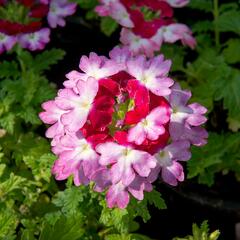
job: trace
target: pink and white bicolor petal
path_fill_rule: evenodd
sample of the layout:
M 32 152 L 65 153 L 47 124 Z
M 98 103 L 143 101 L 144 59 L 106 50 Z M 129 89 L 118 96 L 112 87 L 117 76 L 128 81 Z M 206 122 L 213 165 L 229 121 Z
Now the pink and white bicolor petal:
M 186 26 L 187 25 L 176 23 L 174 23 L 167 26 L 165 26 L 159 29 L 158 34 L 162 35 L 163 40 L 164 42 L 173 43 L 179 40 L 181 40 L 182 44 L 185 45 L 189 46 L 190 48 L 194 49 L 196 45 L 196 41 L 194 37 L 193 38 L 191 30 Z
M 162 39 L 157 36 L 155 36 L 151 38 L 143 38 L 133 33 L 130 29 L 122 28 L 120 39 L 120 40 L 123 45 L 128 46 L 133 55 L 143 54 L 147 56 L 148 57 L 152 57 L 154 54 L 154 52 L 159 50 L 161 46 L 162 42 Z
M 137 125 L 129 129 L 128 135 L 128 139 L 130 142 L 134 142 L 138 145 L 140 145 L 146 140 L 144 139 L 156 140 L 160 137 L 159 136 L 165 133 L 165 127 L 162 125 L 165 124 L 169 121 L 170 115 L 168 111 L 165 107 L 158 107 L 154 109 L 153 109 L 150 113 L 146 118 L 141 120 Z
M 93 77 L 98 80 L 104 78 L 106 78 L 113 75 L 117 73 L 121 70 L 121 66 L 114 61 L 112 60 L 107 59 L 106 57 L 100 56 L 93 52 L 91 52 L 89 56 L 90 57 L 84 56 L 82 56 L 80 60 L 79 68 L 85 73 L 85 77 L 83 74 L 83 80 L 87 79 L 89 77 Z
M 10 36 L 0 32 L 0 54 L 4 52 L 4 51 L 8 51 L 11 50 L 16 43 L 17 42 L 17 38 L 14 36 Z
M 39 117 L 44 123 L 48 124 L 52 124 L 52 126 L 50 126 L 46 132 L 46 137 L 51 138 L 53 138 L 59 135 L 61 136 L 65 134 L 64 126 L 61 122 L 60 120 L 62 115 L 66 113 L 67 113 L 67 111 L 60 108 L 59 108 L 54 100 L 50 100 L 42 104 L 42 108 L 46 111 L 39 113 Z
M 118 183 L 111 186 L 108 190 L 106 196 L 107 204 L 109 208 L 117 207 L 121 209 L 122 209 L 126 208 L 129 202 L 130 198 L 129 199 L 129 194 L 126 189 L 126 188 L 122 182 L 118 182 Z
M 148 179 L 140 177 L 136 177 L 132 183 L 128 186 L 128 191 L 137 199 L 141 201 L 144 197 L 144 191 L 151 192 L 153 188 L 151 183 L 146 180 Z
M 38 50 L 42 50 L 45 46 L 50 40 L 50 29 L 48 28 L 44 28 L 40 30 L 32 33 L 19 34 L 21 35 L 18 36 L 18 41 L 20 45 L 22 48 L 26 48 L 32 51 Z
M 133 181 L 137 174 L 143 177 L 147 177 L 152 169 L 156 166 L 156 161 L 151 155 L 146 152 L 136 150 L 128 146 L 119 145 L 119 144 L 111 142 L 100 144 L 96 147 L 96 151 L 101 154 L 99 162 L 101 165 L 108 166 L 110 165 L 110 172 L 113 185 L 120 181 L 126 186 L 127 186 Z
M 127 60 L 129 60 L 132 56 L 132 54 L 129 48 L 127 47 L 117 47 L 119 46 L 115 47 L 111 50 L 109 54 L 110 58 L 110 59 L 114 61 L 122 66 L 122 67 L 121 71 L 126 70 L 126 64 Z
M 63 82 L 63 85 L 67 88 L 73 89 L 75 93 L 78 93 L 77 84 L 78 81 L 80 80 L 84 81 L 87 80 L 86 77 L 87 76 L 83 73 L 79 72 L 75 70 L 72 71 L 66 74 L 66 76 L 67 80 Z
M 172 86 L 172 91 L 169 97 L 169 101 L 172 109 L 171 120 L 171 122 L 184 123 L 185 121 L 193 112 L 192 107 L 191 109 L 188 105 L 187 107 L 187 103 L 191 96 L 191 92 L 187 91 L 181 90 L 179 85 L 178 84 L 174 84 L 173 88 Z
M 178 181 L 181 182 L 184 180 L 184 173 L 183 168 L 181 164 L 175 161 L 173 161 L 171 165 L 166 167 L 163 167 L 161 171 L 161 174 L 163 181 L 173 186 L 176 186 L 178 183 Z
M 66 23 L 64 19 L 67 16 L 69 16 L 73 14 L 76 10 L 77 4 L 73 3 L 71 3 L 67 0 L 51 0 L 50 3 L 49 10 L 47 18 L 49 24 L 51 28 L 56 28 L 58 25 L 62 27 L 65 26 Z
M 147 61 L 145 57 L 143 56 L 136 57 L 136 58 L 127 62 L 128 72 L 128 73 L 136 78 L 140 83 L 144 85 L 152 92 L 156 95 L 161 96 L 165 96 L 170 95 L 171 91 L 170 87 L 174 84 L 173 80 L 167 77 L 171 64 L 171 60 L 166 60 L 164 61 L 163 55 L 159 55 L 148 61 Z
M 68 150 L 66 150 L 59 154 L 59 160 L 66 163 L 66 167 L 70 173 L 74 175 L 76 177 L 77 181 L 76 185 L 79 185 L 80 182 L 78 182 L 79 178 L 80 177 L 84 175 L 86 178 L 90 179 L 92 174 L 96 171 L 97 171 L 99 167 L 98 160 L 99 157 L 92 147 L 81 135 L 77 134 L 68 134 L 64 136 L 60 139 L 61 144 Z M 79 173 L 79 170 L 83 172 Z
M 127 10 L 124 6 L 124 5 L 117 1 L 113 2 L 112 1 L 109 5 L 109 9 L 108 11 L 110 16 L 117 22 L 122 26 L 128 28 L 132 28 L 134 27 L 134 23 L 133 23 Z
M 203 124 L 207 121 L 207 118 L 204 116 L 202 115 L 205 114 L 207 111 L 207 109 L 203 106 L 197 103 L 193 103 L 188 105 L 188 107 L 190 107 L 193 111 L 193 112 L 186 120 L 186 122 L 192 126 L 199 126 Z
M 61 121 L 68 131 L 72 132 L 77 131 L 86 123 L 90 110 L 91 110 L 94 99 L 97 94 L 98 90 L 98 82 L 93 78 L 88 78 L 87 81 L 78 81 L 77 87 L 79 94 L 76 94 L 73 90 L 69 89 L 64 89 L 59 91 L 58 96 L 55 101 L 58 106 L 63 109 L 69 111 L 61 116 Z

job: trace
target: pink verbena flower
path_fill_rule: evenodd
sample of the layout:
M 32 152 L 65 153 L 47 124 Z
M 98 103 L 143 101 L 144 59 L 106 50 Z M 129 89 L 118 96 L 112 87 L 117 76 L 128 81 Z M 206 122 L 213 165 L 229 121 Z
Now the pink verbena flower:
M 151 184 L 144 178 L 139 177 L 134 179 L 134 180 L 130 185 L 126 187 L 122 182 L 118 182 L 118 183 L 111 186 L 110 187 L 106 195 L 107 203 L 109 208 L 118 207 L 122 209 L 126 208 L 129 202 L 130 198 L 129 193 L 131 193 L 135 198 L 139 200 L 143 200 L 144 195 L 144 191 L 150 192 L 153 188 Z
M 131 146 L 124 146 L 111 142 L 107 142 L 97 146 L 96 150 L 101 156 L 99 160 L 99 163 L 104 166 L 111 166 L 110 171 L 112 182 L 114 185 L 120 181 L 127 187 L 135 178 L 137 176 L 135 172 L 142 177 L 147 177 L 150 173 L 152 168 L 156 167 L 156 163 L 152 156 L 145 152 L 133 149 Z
M 121 43 L 126 46 L 128 46 L 131 51 L 134 55 L 140 54 L 144 54 L 149 57 L 152 57 L 154 54 L 154 52 L 159 50 L 162 44 L 162 37 L 158 35 L 154 35 L 153 37 L 149 38 L 144 38 L 140 36 L 137 35 L 130 30 L 125 28 L 122 28 L 120 39 Z
M 26 48 L 32 51 L 38 50 L 42 50 L 45 46 L 50 40 L 50 31 L 48 28 L 44 28 L 40 30 L 32 33 L 21 34 L 18 38 L 18 41 L 19 43 L 22 48 Z
M 181 40 L 182 44 L 185 45 L 189 46 L 190 48 L 194 49 L 196 45 L 196 41 L 192 34 L 191 30 L 185 25 L 183 24 L 174 23 L 167 26 L 165 26 L 159 29 L 157 35 L 159 35 L 159 38 L 162 38 L 164 42 L 173 43 L 179 40 Z
M 120 1 L 116 0 L 102 0 L 100 5 L 95 8 L 95 11 L 101 16 L 110 16 L 118 22 L 121 26 L 132 28 L 134 25 L 130 17 L 130 15 L 125 7 Z
M 17 38 L 13 36 L 9 36 L 5 34 L 0 32 L 0 54 L 4 52 L 4 51 L 8 51 L 11 50 L 16 43 L 17 42 Z
M 75 87 L 77 82 L 80 80 L 86 81 L 89 77 L 95 78 L 97 80 L 113 75 L 118 72 L 121 68 L 121 66 L 116 64 L 110 60 L 105 57 L 101 56 L 98 56 L 98 55 L 94 53 L 90 53 L 89 57 L 83 55 L 80 61 L 79 67 L 82 72 L 74 71 L 69 72 L 66 76 L 69 79 L 63 83 L 66 88 L 73 88 L 77 93 L 78 91 L 79 90 Z
M 191 92 L 182 90 L 178 84 L 175 84 L 172 89 L 172 92 L 169 98 L 170 103 L 172 108 L 172 112 L 170 121 L 169 130 L 171 137 L 175 140 L 186 140 L 190 141 L 193 145 L 204 145 L 208 136 L 207 131 L 199 126 L 205 123 L 207 119 L 204 115 L 207 111 L 207 109 L 199 104 L 195 103 L 187 105 L 187 103 L 191 96 Z
M 141 84 L 145 85 L 150 91 L 156 95 L 161 96 L 165 96 L 170 94 L 171 90 L 169 88 L 174 84 L 173 80 L 167 77 L 171 64 L 171 61 L 167 60 L 164 61 L 164 59 L 163 55 L 158 55 L 160 56 L 155 57 L 150 60 L 147 61 L 145 57 L 144 56 L 140 56 L 133 60 L 130 60 L 127 62 L 128 72 L 138 80 L 139 80 Z
M 61 26 L 65 26 L 65 17 L 71 15 L 75 12 L 77 5 L 67 0 L 19 0 L 15 1 L 19 5 L 19 9 L 22 9 L 23 6 L 25 10 L 20 14 L 16 13 L 16 18 L 12 19 L 3 19 L 0 20 L 0 46 L 1 52 L 10 50 L 15 43 L 17 43 L 23 48 L 28 49 L 31 51 L 42 50 L 50 40 L 50 29 L 46 27 L 41 29 L 46 17 L 51 28 L 57 27 L 57 25 Z M 11 4 L 13 4 L 13 1 L 3 1 L 2 6 L 7 11 L 11 8 Z M 6 42 L 2 43 L 3 41 L 3 35 Z
M 73 14 L 76 10 L 76 6 L 78 6 L 74 3 L 71 3 L 67 0 L 51 0 L 50 2 L 48 15 L 47 18 L 49 24 L 51 28 L 56 28 L 58 25 L 62 27 L 65 26 L 66 22 L 65 22 L 64 18 Z
M 52 126 L 48 128 L 47 132 L 46 133 L 46 137 L 50 138 L 54 138 L 59 135 L 62 136 L 63 136 L 65 132 L 64 130 L 64 126 L 60 119 L 63 114 L 67 113 L 67 111 L 62 109 L 58 107 L 55 101 L 51 100 L 42 104 L 42 108 L 46 111 L 40 113 L 39 116 L 42 121 L 47 124 L 51 124 Z
M 55 101 L 57 106 L 62 109 L 69 112 L 63 114 L 61 117 L 61 122 L 69 132 L 74 132 L 78 130 L 83 127 L 87 120 L 89 113 L 92 108 L 93 102 L 97 94 L 98 90 L 98 84 L 96 79 L 90 77 L 85 81 L 78 81 L 77 86 L 76 86 L 78 90 L 79 94 L 76 93 L 70 89 L 64 89 L 59 91 L 58 96 Z
M 207 133 L 201 126 L 207 119 L 203 116 L 207 109 L 197 103 L 187 104 L 192 94 L 183 90 L 168 77 L 168 71 L 172 62 L 164 59 L 163 55 L 149 59 L 143 56 L 134 56 L 129 49 L 116 47 L 109 53 L 110 58 L 91 53 L 89 57 L 83 56 L 80 61 L 80 71 L 73 70 L 67 76 L 69 80 L 65 81 L 65 88 L 60 90 L 56 98 L 43 104 L 44 111 L 38 115 L 44 122 L 51 125 L 45 135 L 51 139 L 52 150 L 58 157 L 54 164 L 52 171 L 58 181 L 73 175 L 75 185 L 87 184 L 91 181 L 95 183 L 94 190 L 100 192 L 106 191 L 107 206 L 125 208 L 129 202 L 130 195 L 141 201 L 144 196 L 144 191 L 151 191 L 153 182 L 159 177 L 165 182 L 174 186 L 184 180 L 184 171 L 180 161 L 188 161 L 191 155 L 189 150 L 191 145 L 201 146 L 206 143 Z
M 96 12 L 101 16 L 108 16 L 114 19 L 123 27 L 121 33 L 120 40 L 122 44 L 129 47 L 133 54 L 137 55 L 143 53 L 149 57 L 153 56 L 155 51 L 159 51 L 163 42 L 174 43 L 179 40 L 181 40 L 182 44 L 188 46 L 193 49 L 196 45 L 196 41 L 192 35 L 191 30 L 186 25 L 175 23 L 173 16 L 173 11 L 172 7 L 182 7 L 189 3 L 189 0 L 166 0 L 158 1 L 154 0 L 142 1 L 131 0 L 133 1 L 123 0 L 119 1 L 107 0 L 101 0 L 100 5 L 95 8 Z
M 128 140 L 130 142 L 134 142 L 138 145 L 142 144 L 145 140 L 145 139 L 156 140 L 160 137 L 159 136 L 165 133 L 165 129 L 164 124 L 166 124 L 169 120 L 169 114 L 166 108 L 162 107 L 158 107 L 153 109 L 147 117 L 143 119 L 135 126 L 129 129 Z
M 164 182 L 165 182 L 171 185 L 176 186 L 179 180 L 180 182 L 184 180 L 184 174 L 183 169 L 181 165 L 178 161 L 185 161 L 189 160 L 191 156 L 190 150 L 190 143 L 187 141 L 175 141 L 168 145 L 157 153 L 155 155 L 157 163 L 157 167 L 153 170 L 149 178 L 151 181 L 155 181 L 158 177 L 160 171 L 161 172 L 161 176 Z
M 67 149 L 60 153 L 57 161 L 56 161 L 52 170 L 53 174 L 56 174 L 56 179 L 63 180 L 67 178 L 71 175 L 75 176 L 74 177 L 74 181 L 75 185 L 86 184 L 90 181 L 92 175 L 99 167 L 98 159 L 99 157 L 92 147 L 90 143 L 86 141 L 86 139 L 81 136 L 81 132 L 76 134 L 68 134 L 64 136 L 60 139 L 61 144 Z

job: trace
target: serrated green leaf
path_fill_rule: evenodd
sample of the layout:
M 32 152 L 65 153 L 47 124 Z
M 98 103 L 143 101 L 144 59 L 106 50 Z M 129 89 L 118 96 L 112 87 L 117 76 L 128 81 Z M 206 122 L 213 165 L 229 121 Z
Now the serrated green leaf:
M 224 79 L 221 81 L 216 89 L 218 93 L 215 97 L 216 100 L 223 99 L 224 101 L 224 108 L 228 110 L 228 114 L 230 118 L 238 118 L 240 115 L 239 116 L 240 102 L 240 71 L 233 69 L 232 68 L 231 76 L 228 77 L 228 79 Z
M 14 233 L 15 231 L 16 225 L 17 227 L 18 220 L 14 212 L 8 209 L 4 208 L 4 211 L 0 211 L 0 239 L 5 240 L 12 240 L 16 239 L 16 237 Z M 1 208 L 4 206 L 0 206 Z
M 36 240 L 36 237 L 35 239 L 33 230 L 31 230 L 25 229 L 22 234 L 21 236 L 21 240 Z
M 212 1 L 206 0 L 191 0 L 189 4 L 188 3 L 187 7 L 195 9 L 197 9 L 207 12 L 211 12 L 212 10 L 213 4 L 212 6 Z
M 220 31 L 225 32 L 233 32 L 239 35 L 240 35 L 240 11 L 234 10 L 230 10 L 232 11 L 227 11 L 223 13 L 220 15 L 217 23 Z
M 209 48 L 200 50 L 200 55 L 195 62 L 187 64 L 187 68 L 185 71 L 188 77 L 189 86 L 191 87 L 193 97 L 190 99 L 194 102 L 198 102 L 206 107 L 211 111 L 213 104 L 213 100 L 219 96 L 218 89 L 221 85 L 223 83 L 228 80 L 232 72 L 231 67 L 227 65 L 223 57 L 223 56 L 217 54 L 215 50 Z
M 9 177 L 6 181 L 0 183 L 0 196 L 4 196 L 15 190 L 20 189 L 22 189 L 23 185 L 27 183 L 27 180 L 25 178 L 18 176 L 14 175 L 14 173 L 11 173 Z
M 227 47 L 223 50 L 223 54 L 225 59 L 228 63 L 233 64 L 239 62 L 240 62 L 240 39 L 231 39 L 226 43 Z
M 20 72 L 19 72 L 17 63 L 13 61 L 12 62 L 6 61 L 0 63 L 0 78 L 6 78 L 11 77 L 16 78 L 20 76 Z
M 151 192 L 147 192 L 146 191 L 145 196 L 147 200 L 150 205 L 154 205 L 156 208 L 161 209 L 166 209 L 167 207 L 164 200 L 161 196 L 161 193 L 159 191 L 153 190 Z
M 206 21 L 200 21 L 196 23 L 192 26 L 192 31 L 194 32 L 201 33 L 211 31 L 213 31 L 214 27 L 213 29 L 213 22 L 208 20 L 204 20 Z
M 214 174 L 222 169 L 226 169 L 234 171 L 240 173 L 240 164 L 237 160 L 237 156 L 239 155 L 240 143 L 240 134 L 223 134 L 209 133 L 208 144 L 203 147 L 199 148 L 195 147 L 192 148 L 192 158 L 189 160 L 187 165 L 188 169 L 188 178 L 192 178 L 199 175 L 199 182 L 211 186 L 214 182 Z M 228 159 L 226 162 L 226 158 Z
M 101 202 L 103 207 L 99 221 L 101 223 L 108 227 L 114 226 L 113 227 L 119 232 L 125 234 L 128 232 L 129 228 L 129 217 L 127 209 L 122 209 L 114 208 L 116 209 L 111 209 L 106 206 L 105 202 Z
M 175 71 L 182 70 L 183 66 L 184 57 L 186 52 L 185 53 L 185 49 L 178 46 L 172 44 L 172 45 L 163 44 L 162 48 L 161 46 L 161 51 L 167 59 L 171 59 L 172 62 L 171 71 Z
M 85 195 L 85 194 L 80 187 L 78 187 L 72 186 L 64 191 L 58 192 L 54 199 L 53 198 L 53 202 L 57 207 L 61 207 L 63 213 L 68 214 L 76 213 L 78 210 L 79 203 L 83 202 Z
M 177 237 L 172 240 L 217 240 L 220 234 L 221 233 L 217 230 L 211 233 L 209 233 L 208 221 L 204 221 L 201 225 L 199 228 L 198 225 L 194 223 L 192 226 L 192 233 L 191 237 L 190 235 L 183 238 L 181 238 Z
M 6 115 L 1 117 L 0 120 L 0 124 L 1 128 L 5 129 L 8 133 L 12 134 L 14 131 L 15 119 L 15 115 L 12 113 L 8 113 L 10 114 L 6 114 Z
M 118 23 L 116 21 L 109 17 L 105 17 L 101 18 L 101 21 L 100 26 L 101 30 L 106 36 L 110 36 L 117 28 L 118 27 Z
M 59 49 L 53 49 L 49 50 L 46 50 L 40 54 L 37 55 L 34 59 L 34 66 L 33 66 L 35 71 L 39 73 L 43 72 L 42 71 L 50 69 L 50 66 L 56 64 L 58 61 L 62 60 L 65 54 L 65 53 L 63 50 Z
M 37 113 L 36 108 L 31 107 L 33 106 L 27 106 L 29 107 L 25 107 L 24 110 L 20 111 L 17 115 L 23 119 L 26 123 L 31 123 L 33 125 L 37 125 L 41 124 L 41 122 L 38 116 L 38 111 Z
M 82 225 L 83 224 L 81 215 L 77 214 L 73 214 L 75 215 L 70 215 L 67 217 L 63 215 L 60 218 L 56 223 L 52 226 L 47 223 L 43 224 L 43 226 L 41 234 L 39 240 L 48 240 L 52 239 L 65 240 L 70 240 L 68 239 L 74 240 L 78 240 L 83 236 L 84 232 Z

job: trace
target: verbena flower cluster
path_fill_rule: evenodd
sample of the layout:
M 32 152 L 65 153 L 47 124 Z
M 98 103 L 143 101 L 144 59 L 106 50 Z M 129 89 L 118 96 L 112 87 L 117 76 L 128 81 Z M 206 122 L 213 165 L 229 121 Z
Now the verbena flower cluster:
M 63 180 L 73 175 L 75 185 L 87 184 L 91 181 L 95 183 L 94 190 L 99 191 L 106 191 L 106 197 L 109 208 L 115 207 L 124 208 L 128 205 L 131 195 L 141 201 L 144 196 L 144 191 L 151 191 L 153 182 L 160 176 L 163 181 L 173 186 L 184 180 L 184 171 L 181 162 L 189 160 L 191 156 L 190 145 L 201 146 L 205 144 L 208 135 L 205 129 L 199 126 L 206 122 L 205 114 L 207 109 L 197 103 L 188 103 L 192 93 L 180 88 L 179 84 L 167 76 L 171 65 L 171 60 L 165 60 L 163 54 L 149 59 L 142 55 L 133 56 L 131 51 L 127 48 L 115 47 L 110 53 L 108 58 L 92 53 L 88 56 L 82 56 L 79 67 L 81 71 L 72 71 L 66 75 L 67 79 L 64 83 L 65 88 L 59 90 L 56 98 L 42 104 L 43 111 L 39 116 L 43 122 L 51 125 L 46 132 L 46 136 L 51 139 L 52 150 L 58 157 L 54 164 L 52 171 L 57 180 Z
M 74 13 L 76 9 L 76 4 L 71 3 L 67 0 L 17 0 L 13 1 L 9 0 L 2 0 L 0 3 L 1 16 L 2 18 L 0 21 L 0 54 L 5 51 L 10 51 L 17 42 L 22 48 L 26 48 L 32 51 L 39 50 L 43 49 L 50 40 L 50 29 L 51 28 L 55 28 L 58 26 L 64 26 L 65 22 L 64 18 Z M 43 26 L 43 22 L 46 17 L 50 28 Z
M 155 51 L 159 51 L 163 42 L 173 43 L 181 39 L 182 44 L 194 48 L 196 44 L 196 42 L 192 35 L 191 30 L 186 25 L 175 22 L 173 18 L 173 7 L 177 8 L 182 7 L 188 4 L 189 0 L 140 0 L 142 1 L 134 0 L 100 0 L 100 5 L 95 8 L 96 12 L 101 16 L 109 16 L 117 21 L 122 27 L 120 41 L 125 45 L 129 47 L 132 52 L 136 54 L 143 53 L 146 55 L 151 57 Z

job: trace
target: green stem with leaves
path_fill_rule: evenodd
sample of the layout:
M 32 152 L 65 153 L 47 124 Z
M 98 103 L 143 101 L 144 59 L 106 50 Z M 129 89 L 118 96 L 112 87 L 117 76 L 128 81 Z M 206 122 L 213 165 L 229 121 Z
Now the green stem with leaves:
M 214 21 L 215 41 L 216 47 L 219 48 L 220 44 L 220 36 L 218 24 L 219 12 L 218 0 L 213 0 L 213 6 L 214 10 L 213 8 Z

